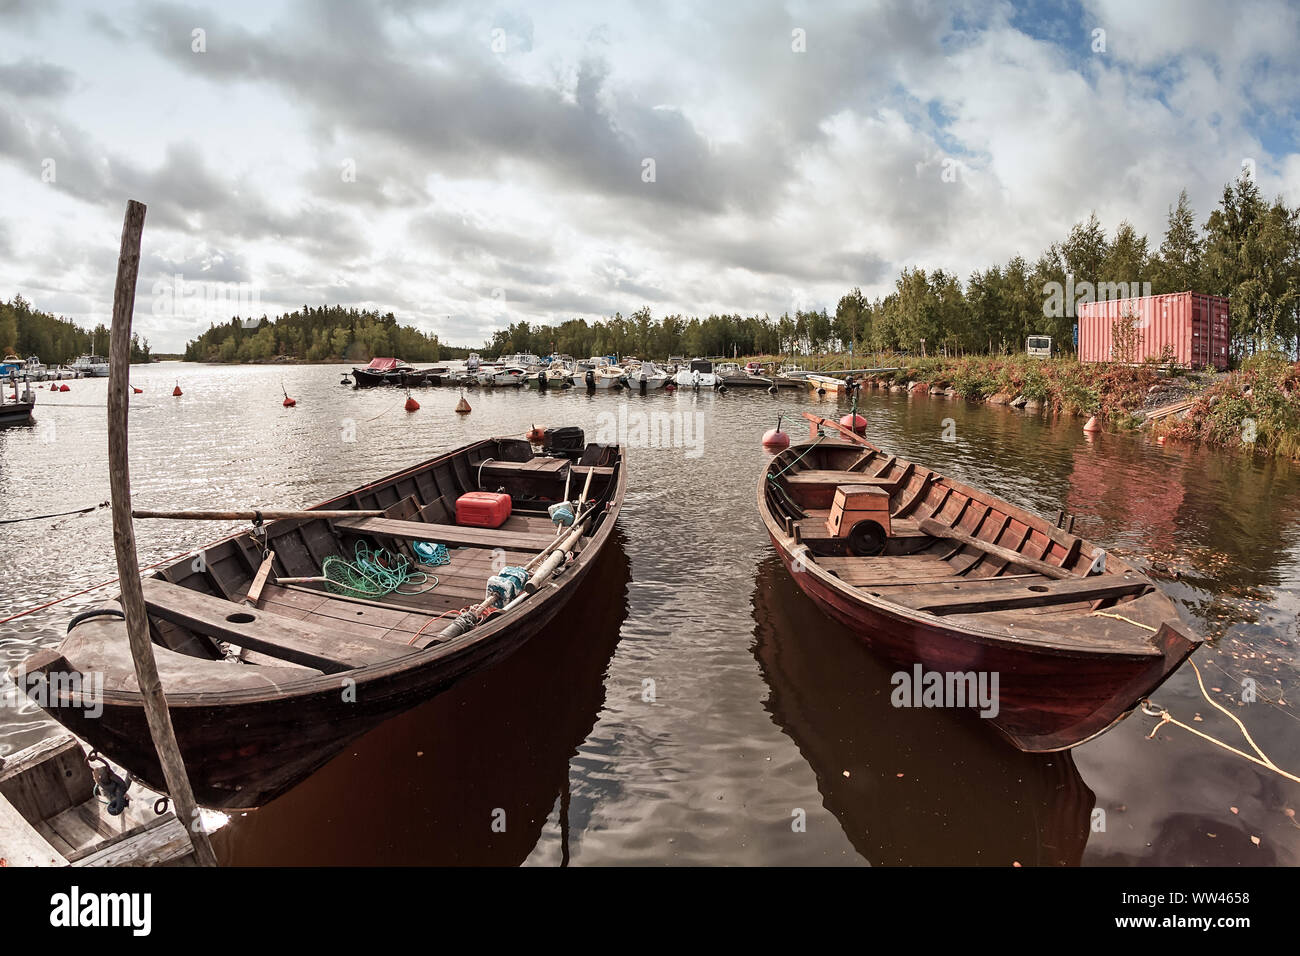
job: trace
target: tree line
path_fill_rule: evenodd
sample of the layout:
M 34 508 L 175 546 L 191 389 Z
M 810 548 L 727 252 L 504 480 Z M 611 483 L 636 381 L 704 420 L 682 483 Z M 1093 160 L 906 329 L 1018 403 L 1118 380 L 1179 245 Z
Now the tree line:
M 1094 212 L 1032 261 L 1019 256 L 961 278 L 952 270 L 905 267 L 889 294 L 870 300 L 857 287 L 840 298 L 834 312 L 797 310 L 780 316 L 725 314 L 699 319 L 673 314 L 654 321 L 648 309 L 593 322 L 575 318 L 555 325 L 518 323 L 496 332 L 484 348 L 490 356 L 514 352 L 664 356 L 789 354 L 847 350 L 961 354 L 1009 353 L 1023 350 L 1029 335 L 1049 335 L 1066 351 L 1071 351 L 1078 303 L 1095 299 L 1189 291 L 1230 296 L 1233 349 L 1237 356 L 1271 348 L 1300 353 L 1300 208 L 1289 207 L 1281 198 L 1266 203 L 1253 180 L 1245 174 L 1225 186 L 1220 202 L 1201 227 L 1184 189 L 1169 210 L 1166 229 L 1157 249 L 1126 220 L 1109 236 Z
M 101 323 L 88 332 L 68 319 L 35 309 L 19 294 L 9 301 L 0 300 L 0 357 L 10 354 L 23 358 L 35 355 L 47 366 L 69 364 L 82 354 L 107 354 L 109 346 L 109 329 Z M 133 333 L 130 362 L 137 363 L 150 361 L 151 353 L 148 341 Z
M 376 356 L 396 356 L 411 362 L 431 362 L 450 357 L 467 355 L 469 351 L 443 347 L 436 334 L 424 332 L 412 326 L 399 324 L 394 313 L 343 307 L 339 305 L 314 308 L 305 305 L 299 310 L 282 314 L 273 320 L 264 315 L 257 319 L 236 317 L 223 324 L 212 324 L 209 329 L 187 345 L 183 356 L 186 361 L 217 362 L 265 362 L 281 356 L 314 362 L 335 360 L 365 362 Z

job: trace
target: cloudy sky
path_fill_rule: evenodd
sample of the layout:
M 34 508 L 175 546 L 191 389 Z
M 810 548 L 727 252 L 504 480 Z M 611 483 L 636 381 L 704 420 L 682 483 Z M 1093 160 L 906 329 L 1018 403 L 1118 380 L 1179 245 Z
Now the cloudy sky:
M 1091 0 L 1062 3 L 575 3 L 264 0 L 196 4 L 0 0 L 0 298 L 16 294 L 87 325 L 108 318 L 124 202 L 131 197 L 149 205 L 136 322 L 158 351 L 175 351 L 224 311 L 216 298 L 243 282 L 269 314 L 309 303 L 379 307 L 459 345 L 480 345 L 502 323 L 627 314 L 646 304 L 656 315 L 830 307 L 853 285 L 882 294 L 906 264 L 969 271 L 1020 253 L 1031 257 L 1094 209 L 1109 229 L 1127 217 L 1157 245 L 1169 205 L 1186 186 L 1202 222 L 1225 184 L 1248 159 L 1265 194 L 1300 201 L 1300 12 L 1287 2 L 1204 3 L 1193 0 Z M 172 294 L 178 274 L 189 284 L 189 316 Z

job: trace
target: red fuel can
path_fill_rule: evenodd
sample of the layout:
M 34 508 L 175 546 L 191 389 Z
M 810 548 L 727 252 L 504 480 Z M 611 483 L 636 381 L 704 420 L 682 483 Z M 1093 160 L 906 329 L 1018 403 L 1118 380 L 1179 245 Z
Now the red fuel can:
M 459 497 L 456 502 L 456 524 L 463 526 L 499 528 L 511 515 L 512 501 L 510 495 L 504 493 L 470 492 Z

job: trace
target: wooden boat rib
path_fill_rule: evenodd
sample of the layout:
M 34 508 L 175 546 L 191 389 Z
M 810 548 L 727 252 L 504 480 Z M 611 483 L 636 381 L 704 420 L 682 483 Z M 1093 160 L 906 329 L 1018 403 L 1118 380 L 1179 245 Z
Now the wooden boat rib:
M 576 459 L 536 455 L 527 440 L 502 438 L 480 441 L 317 505 L 313 510 L 383 511 L 382 517 L 282 519 L 265 524 L 265 544 L 274 553 L 273 580 L 263 588 L 256 607 L 244 603 L 263 559 L 263 549 L 250 531 L 236 534 L 161 569 L 143 582 L 161 679 L 184 760 L 200 804 L 216 808 L 259 807 L 294 785 L 367 730 L 512 652 L 558 613 L 610 537 L 626 490 L 621 448 L 590 443 Z M 24 670 L 62 678 L 49 681 L 50 715 L 155 788 L 163 781 L 147 728 L 122 619 L 109 614 L 75 618 L 63 643 L 29 657 Z M 418 540 L 448 545 L 451 564 L 423 569 L 439 578 L 436 586 L 422 594 L 390 593 L 378 601 L 329 593 L 316 584 L 276 583 L 279 578 L 320 577 L 327 556 L 352 557 L 357 541 L 415 559 L 410 546 Z M 557 538 L 546 507 L 564 498 L 567 479 L 576 497 L 590 476 L 591 519 L 561 568 L 532 594 L 459 636 L 442 636 L 459 611 L 484 601 L 487 580 L 505 566 L 523 565 L 552 548 Z M 499 530 L 455 525 L 455 501 L 464 492 L 506 490 L 512 497 L 514 511 Z M 75 675 L 102 677 L 102 716 L 81 693 Z M 220 642 L 239 645 L 241 660 L 227 660 Z
M 1129 713 L 1193 652 L 1201 640 L 1181 626 L 1174 603 L 1144 574 L 1089 543 L 1013 505 L 882 450 L 835 423 L 807 414 L 817 435 L 778 454 L 764 467 L 757 489 L 759 511 L 777 551 L 798 584 L 823 610 L 855 631 L 876 653 L 896 664 L 941 673 L 989 672 L 999 674 L 999 712 L 988 721 L 1018 748 L 1027 751 L 1061 751 L 1103 733 Z M 877 489 L 887 495 L 890 528 L 879 555 L 854 554 L 850 538 L 829 530 L 837 489 Z

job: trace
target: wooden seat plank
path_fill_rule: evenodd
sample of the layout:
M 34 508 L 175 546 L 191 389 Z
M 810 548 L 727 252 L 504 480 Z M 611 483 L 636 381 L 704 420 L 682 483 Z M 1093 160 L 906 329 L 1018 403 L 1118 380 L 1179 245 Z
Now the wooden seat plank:
M 507 548 L 513 550 L 539 552 L 547 549 L 554 541 L 554 535 L 427 523 L 373 517 L 338 519 L 332 522 L 336 528 L 372 536 L 383 536 L 479 548 Z
M 1143 593 L 1152 588 L 1149 582 L 1133 574 L 1126 573 L 1054 580 L 1041 579 L 1020 579 L 997 583 L 990 582 L 973 585 L 965 580 L 959 584 L 920 588 L 894 596 L 900 602 L 919 610 L 941 615 L 990 612 L 1089 601 L 1101 598 L 1114 598 Z
M 858 472 L 816 469 L 809 469 L 784 476 L 788 484 L 799 486 L 823 486 L 856 485 L 887 486 L 897 484 L 903 477 L 885 478 L 868 475 Z
M 392 643 L 348 633 L 343 627 L 336 629 L 306 623 L 275 613 L 237 605 L 155 579 L 147 578 L 143 582 L 146 605 L 151 613 L 207 634 L 276 658 L 331 673 L 391 660 L 404 655 Z

